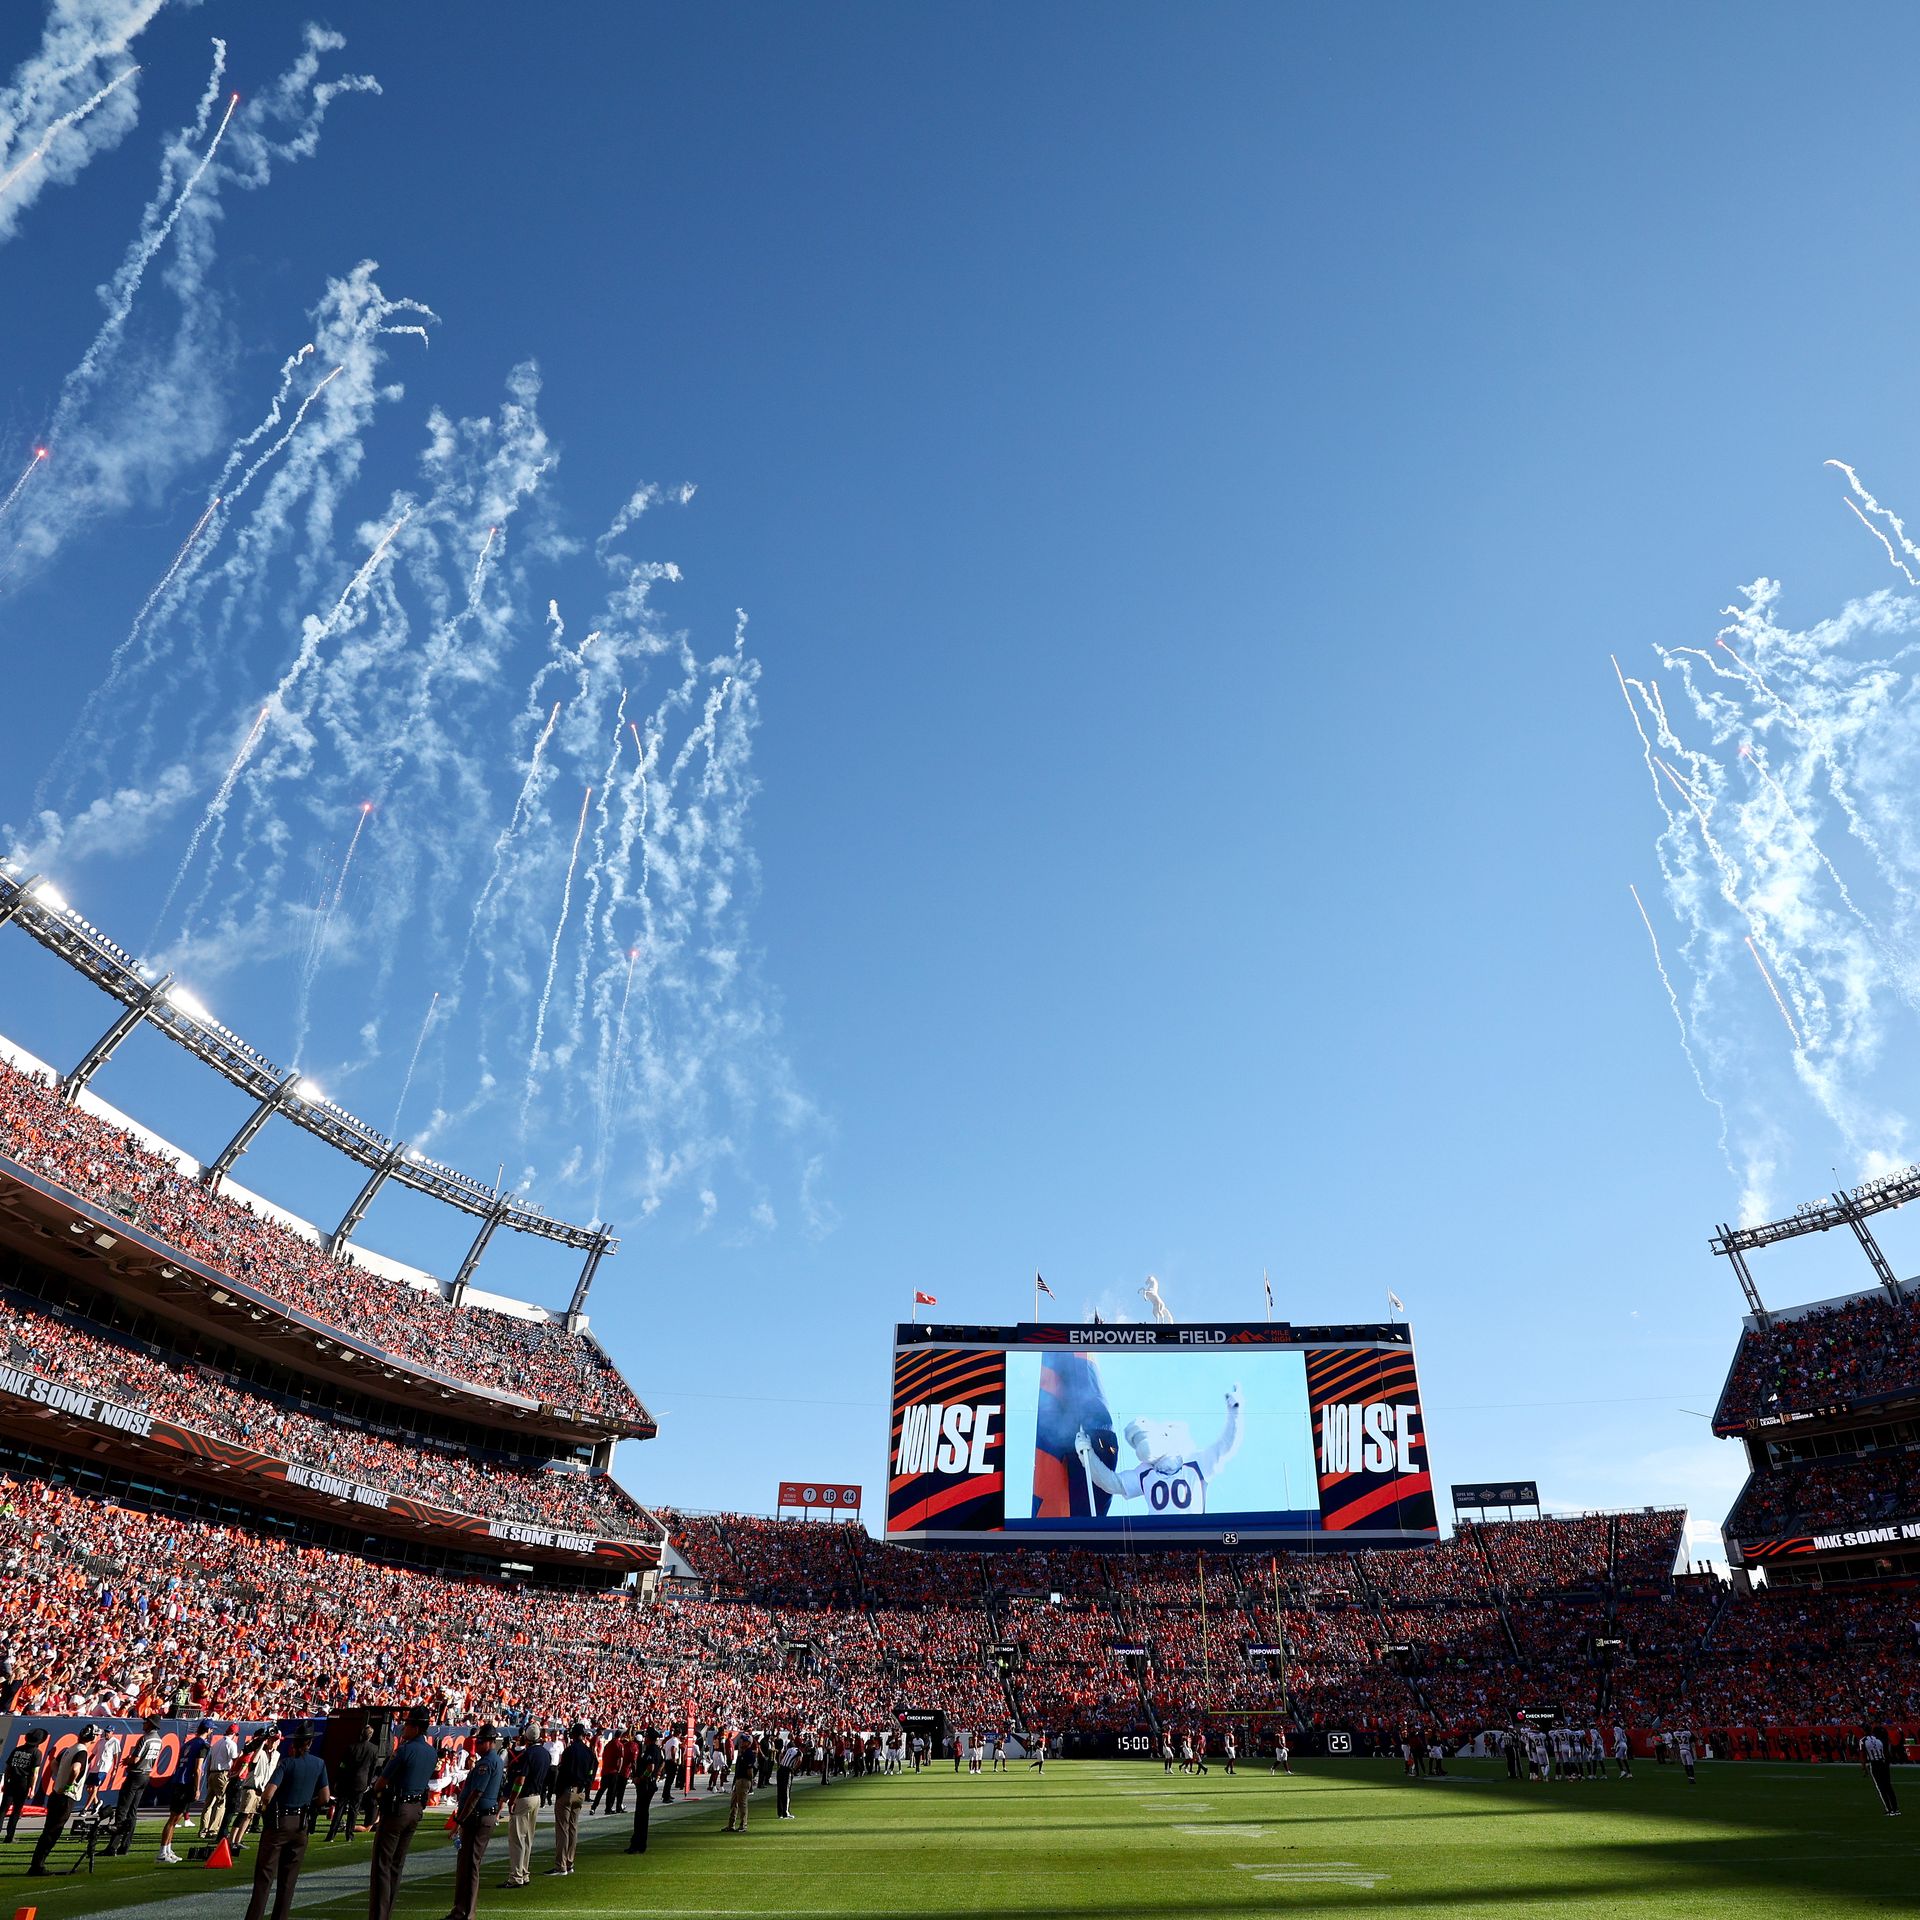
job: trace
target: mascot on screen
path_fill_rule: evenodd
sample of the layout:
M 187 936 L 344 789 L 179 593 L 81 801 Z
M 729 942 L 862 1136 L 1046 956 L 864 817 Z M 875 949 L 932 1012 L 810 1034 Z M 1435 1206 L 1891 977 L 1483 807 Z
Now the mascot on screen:
M 1135 1453 L 1137 1465 L 1116 1472 L 1110 1459 L 1103 1457 L 1087 1430 L 1076 1432 L 1074 1448 L 1090 1487 L 1106 1498 L 1143 1499 L 1153 1514 L 1175 1516 L 1206 1513 L 1208 1484 L 1239 1449 L 1242 1437 L 1242 1395 L 1238 1381 L 1225 1391 L 1226 1421 L 1219 1438 L 1206 1448 L 1196 1449 L 1185 1423 L 1136 1418 L 1127 1424 L 1124 1437 Z
M 1033 1481 L 1033 1519 L 1063 1519 L 1105 1516 L 1112 1496 L 1095 1485 L 1084 1468 L 1088 1456 L 1110 1469 L 1119 1459 L 1119 1445 L 1094 1357 L 1068 1352 L 1047 1355 L 1040 1374 Z

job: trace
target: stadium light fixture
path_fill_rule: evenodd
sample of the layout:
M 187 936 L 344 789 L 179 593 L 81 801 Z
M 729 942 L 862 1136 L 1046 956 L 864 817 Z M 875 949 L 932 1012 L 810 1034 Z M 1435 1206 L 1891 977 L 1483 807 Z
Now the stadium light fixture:
M 295 1082 L 292 1091 L 294 1096 L 310 1104 L 326 1104 L 326 1098 L 320 1087 L 310 1079 L 303 1077 Z
M 67 901 L 49 881 L 41 880 L 34 885 L 32 892 L 35 899 L 52 911 L 65 914 L 71 911 Z
M 188 989 L 175 985 L 166 990 L 165 997 L 169 1004 L 190 1017 L 205 1022 L 211 1022 L 213 1017 L 205 1006 Z

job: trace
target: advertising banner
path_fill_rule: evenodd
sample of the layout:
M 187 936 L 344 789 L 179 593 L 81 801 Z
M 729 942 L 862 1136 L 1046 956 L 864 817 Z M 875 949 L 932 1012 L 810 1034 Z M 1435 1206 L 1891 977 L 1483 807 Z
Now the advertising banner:
M 277 1457 L 46 1379 L 14 1366 L 0 1365 L 0 1414 L 30 1406 L 82 1426 L 106 1430 L 136 1444 L 185 1456 L 234 1474 L 257 1476 L 262 1483 L 250 1497 L 271 1506 L 275 1487 L 292 1486 L 366 1511 L 393 1515 L 417 1527 L 475 1542 L 493 1541 L 571 1554 L 621 1566 L 648 1567 L 659 1564 L 659 1546 L 646 1539 L 602 1539 L 590 1533 L 463 1513 Z M 231 1489 L 237 1497 L 248 1497 L 237 1484 Z
M 1903 1518 L 1884 1522 L 1833 1528 L 1787 1536 L 1755 1540 L 1739 1539 L 1741 1559 L 1750 1564 L 1838 1552 L 1857 1551 L 1881 1546 L 1905 1547 L 1920 1541 L 1920 1518 Z

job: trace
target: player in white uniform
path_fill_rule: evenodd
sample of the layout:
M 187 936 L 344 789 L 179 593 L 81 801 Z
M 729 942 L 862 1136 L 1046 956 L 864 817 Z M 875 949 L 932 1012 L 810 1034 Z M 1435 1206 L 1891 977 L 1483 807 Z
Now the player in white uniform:
M 1682 1727 L 1674 1734 L 1674 1743 L 1689 1785 L 1696 1784 L 1694 1735 L 1690 1728 Z
M 1171 1732 L 1163 1732 L 1161 1749 L 1165 1772 L 1171 1774 L 1174 1770 L 1175 1756 Z
M 1233 1729 L 1229 1726 L 1223 1733 L 1223 1769 L 1226 1775 L 1234 1777 L 1237 1757 L 1237 1745 Z
M 1144 1501 L 1153 1514 L 1201 1514 L 1207 1510 L 1207 1486 L 1238 1449 L 1242 1438 L 1241 1387 L 1236 1381 L 1226 1392 L 1227 1421 L 1218 1439 L 1207 1447 L 1190 1452 L 1191 1440 L 1182 1426 L 1175 1437 L 1184 1444 L 1156 1452 L 1156 1442 L 1169 1439 L 1166 1423 L 1136 1418 L 1128 1423 L 1123 1435 L 1135 1453 L 1137 1465 L 1115 1472 L 1096 1456 L 1084 1428 L 1076 1432 L 1076 1452 L 1093 1487 L 1115 1498 Z
M 1273 1736 L 1273 1751 L 1270 1772 L 1291 1774 L 1290 1759 L 1290 1748 L 1286 1732 L 1283 1728 L 1276 1731 Z
M 1613 1727 L 1613 1754 L 1617 1776 L 1621 1778 L 1631 1778 L 1632 1774 L 1630 1745 L 1626 1730 L 1621 1724 Z
M 1595 1727 L 1589 1727 L 1586 1734 L 1588 1778 L 1605 1780 L 1605 1760 L 1606 1748 L 1599 1730 Z

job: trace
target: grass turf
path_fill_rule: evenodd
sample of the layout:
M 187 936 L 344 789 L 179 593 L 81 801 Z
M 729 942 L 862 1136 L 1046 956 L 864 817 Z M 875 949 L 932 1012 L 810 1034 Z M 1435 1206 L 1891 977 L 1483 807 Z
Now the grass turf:
M 546 1879 L 551 1831 L 542 1823 L 531 1889 L 505 1892 L 505 1835 L 497 1836 L 483 1877 L 482 1912 L 560 1917 L 858 1915 L 867 1920 L 1029 1914 L 1049 1920 L 1308 1912 L 1491 1916 L 1752 1916 L 1756 1902 L 1786 1901 L 1796 1918 L 1913 1910 L 1920 1811 L 1888 1821 L 1857 1767 L 1703 1766 L 1698 1787 L 1648 1761 L 1631 1781 L 1514 1787 L 1495 1766 L 1461 1762 L 1447 1779 L 1402 1782 L 1397 1762 L 1309 1762 L 1290 1780 L 1253 1768 L 1236 1777 L 1168 1778 L 1156 1764 L 1078 1762 L 975 1778 L 940 1767 L 920 1776 L 844 1782 L 796 1795 L 796 1822 L 774 1821 L 771 1794 L 756 1797 L 748 1836 L 724 1836 L 724 1805 L 697 1802 L 656 1823 L 650 1853 L 628 1858 L 625 1821 L 589 1821 L 573 1879 Z M 0 1917 L 33 1903 L 44 1920 L 139 1908 L 144 1920 L 217 1920 L 244 1905 L 247 1874 L 152 1866 L 152 1839 L 143 1832 L 138 1857 L 71 1880 L 26 1880 L 24 1835 L 0 1862 Z M 295 1912 L 346 1915 L 364 1909 L 366 1844 L 312 1848 Z M 435 1920 L 450 1904 L 446 1836 L 431 1822 L 417 1843 L 395 1920 Z

